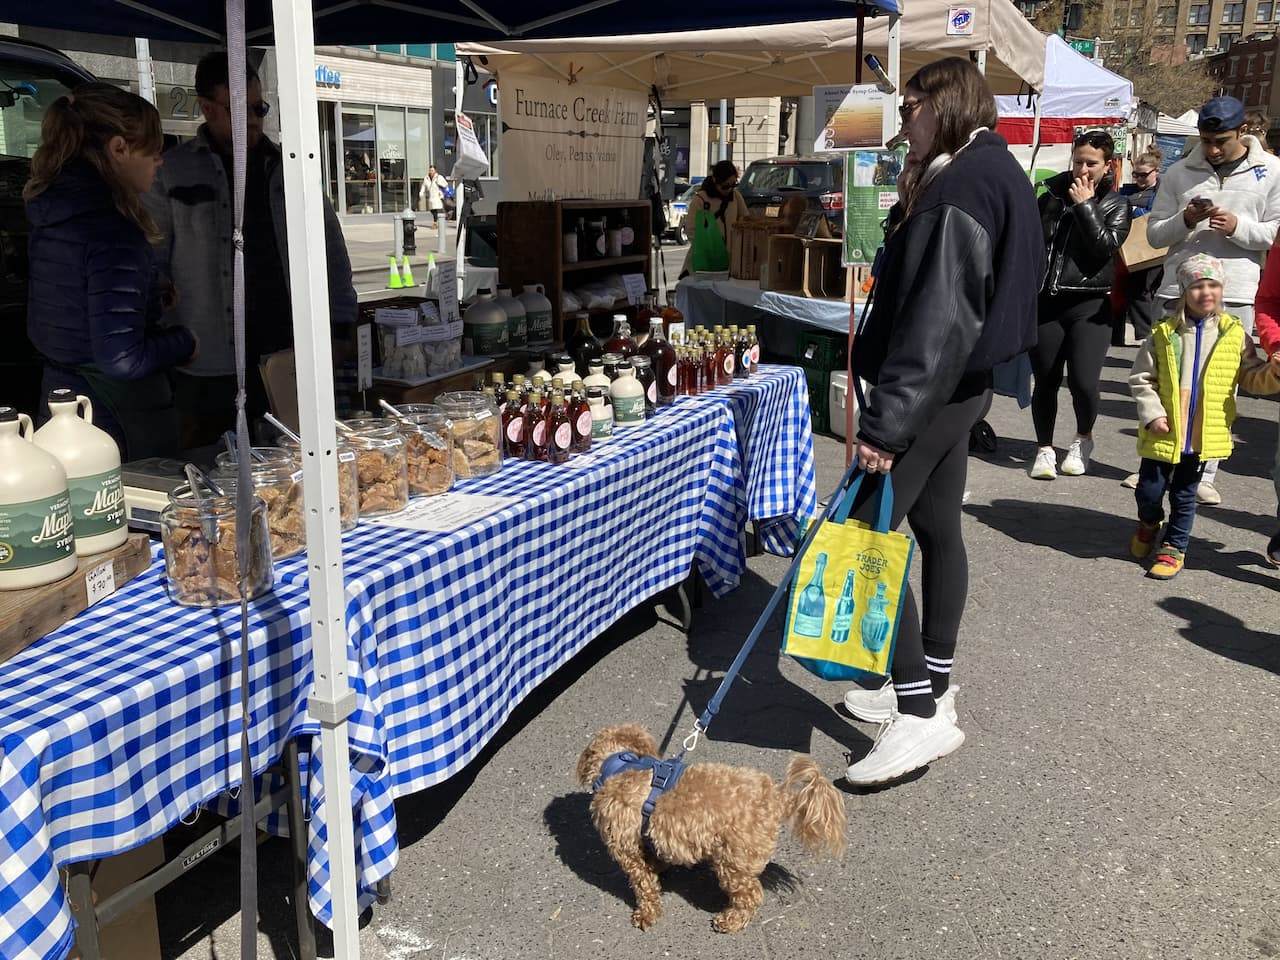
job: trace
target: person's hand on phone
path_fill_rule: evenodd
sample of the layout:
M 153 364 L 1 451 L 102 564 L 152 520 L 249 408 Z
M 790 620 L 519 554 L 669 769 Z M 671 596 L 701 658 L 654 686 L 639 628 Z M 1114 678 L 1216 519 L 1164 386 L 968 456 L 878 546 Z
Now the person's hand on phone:
M 1159 417 L 1149 423 L 1147 427 L 1148 431 L 1157 436 L 1166 436 L 1171 432 L 1168 419 L 1167 417 Z
M 1238 220 L 1235 214 L 1215 206 L 1209 210 L 1209 228 L 1228 237 L 1233 235 L 1238 225 Z
M 1209 201 L 1197 198 L 1189 202 L 1183 212 L 1184 221 L 1188 227 L 1192 227 L 1208 218 L 1214 208 Z
M 1082 203 L 1094 198 L 1096 193 L 1096 187 L 1090 178 L 1081 176 L 1074 179 L 1068 192 L 1072 201 L 1077 204 Z

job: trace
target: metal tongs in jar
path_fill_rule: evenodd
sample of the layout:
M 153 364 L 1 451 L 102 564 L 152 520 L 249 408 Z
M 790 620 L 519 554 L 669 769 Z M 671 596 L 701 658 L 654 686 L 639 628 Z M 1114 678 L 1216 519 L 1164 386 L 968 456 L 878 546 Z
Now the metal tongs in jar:
M 227 497 L 226 491 L 214 481 L 193 463 L 186 463 L 185 470 L 192 500 L 198 504 L 207 499 L 200 495 L 200 489 L 202 485 L 213 497 Z M 203 517 L 201 523 L 203 533 L 207 542 L 212 545 L 218 540 L 217 520 L 213 516 Z

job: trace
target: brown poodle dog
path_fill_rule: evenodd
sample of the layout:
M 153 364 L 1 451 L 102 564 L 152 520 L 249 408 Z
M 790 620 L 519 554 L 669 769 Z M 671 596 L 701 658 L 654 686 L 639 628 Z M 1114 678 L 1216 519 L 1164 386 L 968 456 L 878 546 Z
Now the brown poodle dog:
M 643 930 L 653 925 L 661 915 L 660 890 L 657 874 L 664 864 L 687 866 L 709 861 L 730 903 L 712 922 L 719 932 L 738 932 L 749 923 L 764 899 L 760 878 L 776 847 L 780 826 L 785 822 L 809 851 L 838 854 L 843 850 L 846 818 L 842 795 L 809 757 L 794 757 L 782 784 L 760 771 L 714 763 L 701 763 L 687 767 L 678 782 L 658 799 L 649 823 L 652 853 L 641 838 L 642 807 L 652 787 L 649 771 L 627 770 L 610 777 L 592 797 L 590 808 L 593 821 L 610 854 L 628 876 L 638 904 L 632 915 L 632 923 Z M 581 785 L 589 787 L 598 776 L 607 757 L 624 749 L 640 756 L 657 756 L 657 744 L 642 726 L 631 724 L 606 728 L 597 733 L 579 758 L 576 774 Z

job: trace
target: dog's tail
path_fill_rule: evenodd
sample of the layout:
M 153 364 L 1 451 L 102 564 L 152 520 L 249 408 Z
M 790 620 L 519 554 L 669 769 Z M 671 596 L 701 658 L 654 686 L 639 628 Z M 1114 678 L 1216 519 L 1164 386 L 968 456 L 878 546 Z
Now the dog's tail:
M 842 853 L 845 845 L 846 812 L 843 796 L 830 780 L 824 777 L 819 767 L 810 756 L 798 756 L 792 759 L 782 785 L 785 807 L 784 816 L 794 836 L 812 853 L 828 853 L 836 857 Z

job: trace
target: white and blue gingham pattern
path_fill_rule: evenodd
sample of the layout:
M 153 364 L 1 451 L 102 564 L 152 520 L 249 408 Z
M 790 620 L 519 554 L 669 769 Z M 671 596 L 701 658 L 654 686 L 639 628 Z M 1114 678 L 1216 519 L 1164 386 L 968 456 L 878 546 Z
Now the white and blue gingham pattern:
M 358 701 L 349 728 L 361 898 L 395 866 L 398 850 L 393 799 L 446 779 L 472 759 L 529 691 L 630 607 L 680 581 L 695 562 L 717 596 L 734 588 L 745 566 L 740 533 L 747 517 L 780 516 L 788 504 L 810 513 L 815 481 L 802 374 L 781 368 L 699 399 L 685 399 L 571 466 L 513 463 L 492 477 L 460 484 L 465 492 L 518 495 L 520 502 L 453 534 L 427 534 L 366 524 L 344 537 L 352 684 Z M 152 838 L 236 784 L 239 763 L 238 610 L 204 611 L 168 603 L 159 560 L 144 575 L 0 668 L 0 957 L 61 958 L 70 948 L 73 928 L 56 867 L 121 852 Z M 305 698 L 311 684 L 305 560 L 299 557 L 276 564 L 276 590 L 253 606 L 251 652 L 254 766 L 263 771 L 291 735 L 314 749 L 303 758 L 310 804 L 309 869 L 312 910 L 324 921 L 330 918 L 322 759 Z M 792 418 L 797 399 L 806 407 L 793 432 L 777 422 Z

